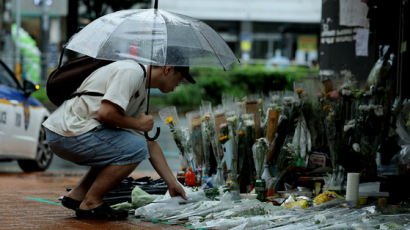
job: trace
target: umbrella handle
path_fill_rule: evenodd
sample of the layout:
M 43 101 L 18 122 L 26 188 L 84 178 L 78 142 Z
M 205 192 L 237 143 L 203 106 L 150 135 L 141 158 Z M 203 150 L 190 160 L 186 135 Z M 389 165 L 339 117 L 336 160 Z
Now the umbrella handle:
M 148 132 L 144 132 L 144 134 L 145 138 L 149 141 L 154 141 L 159 137 L 160 133 L 160 129 L 161 128 L 157 127 L 156 134 L 155 133 L 154 137 L 149 137 Z

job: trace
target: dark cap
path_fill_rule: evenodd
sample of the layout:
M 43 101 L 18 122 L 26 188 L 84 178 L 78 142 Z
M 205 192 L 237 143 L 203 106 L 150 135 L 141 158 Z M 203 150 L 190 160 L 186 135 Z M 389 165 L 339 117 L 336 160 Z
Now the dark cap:
M 196 82 L 190 74 L 189 71 L 189 67 L 181 66 L 176 66 L 175 65 L 174 70 L 181 73 L 182 77 L 183 77 L 190 83 L 195 84 Z
M 182 47 L 170 46 L 168 47 L 167 48 L 167 54 L 166 59 L 167 59 L 166 63 L 175 64 L 174 67 L 175 71 L 180 72 L 183 77 L 190 83 L 194 84 L 196 83 L 192 76 L 190 75 L 189 70 L 189 58 L 186 56 Z

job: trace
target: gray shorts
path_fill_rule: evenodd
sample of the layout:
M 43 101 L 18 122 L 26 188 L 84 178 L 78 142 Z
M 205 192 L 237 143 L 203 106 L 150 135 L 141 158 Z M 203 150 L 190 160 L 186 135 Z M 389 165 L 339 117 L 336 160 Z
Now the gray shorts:
M 46 137 L 52 151 L 58 156 L 64 159 L 80 165 L 96 166 L 115 165 L 124 165 L 137 163 L 149 158 L 149 154 L 146 140 L 142 137 L 124 129 L 110 127 L 106 125 L 101 125 L 84 134 L 73 137 L 68 137 L 62 136 L 47 129 Z

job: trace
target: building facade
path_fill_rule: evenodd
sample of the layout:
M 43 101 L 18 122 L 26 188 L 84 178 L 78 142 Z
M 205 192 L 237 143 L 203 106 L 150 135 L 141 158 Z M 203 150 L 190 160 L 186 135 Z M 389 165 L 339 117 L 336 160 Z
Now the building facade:
M 244 0 L 161 0 L 159 3 L 159 8 L 193 17 L 202 20 L 215 29 L 225 40 L 236 54 L 243 60 L 255 61 L 269 59 L 276 55 L 280 55 L 294 61 L 298 64 L 308 64 L 318 58 L 318 39 L 320 32 L 321 10 L 322 0 L 260 0 L 256 1 Z

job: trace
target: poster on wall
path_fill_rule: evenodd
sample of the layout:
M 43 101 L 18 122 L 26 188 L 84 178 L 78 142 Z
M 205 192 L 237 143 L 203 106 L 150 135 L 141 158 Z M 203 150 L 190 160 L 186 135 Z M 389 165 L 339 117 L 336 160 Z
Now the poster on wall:
M 339 3 L 339 24 L 342 26 L 356 26 L 360 27 L 369 28 L 369 21 L 367 18 L 368 8 L 367 4 L 360 0 L 340 0 Z
M 360 26 L 349 24 L 351 26 L 341 25 L 346 23 L 344 20 L 346 15 L 351 15 L 361 11 L 350 10 L 345 16 L 341 16 L 347 9 L 342 10 L 339 8 L 344 6 L 343 2 L 349 2 L 344 0 L 328 0 L 323 2 L 322 7 L 321 34 L 320 38 L 319 53 L 320 76 L 322 80 L 327 78 L 340 79 L 347 73 L 352 74 L 357 80 L 362 81 L 366 80 L 373 65 L 376 60 L 377 53 L 376 52 L 377 48 L 375 44 L 375 38 L 371 36 L 368 29 Z M 363 3 L 359 0 L 354 1 Z M 357 18 L 351 21 L 357 21 Z

